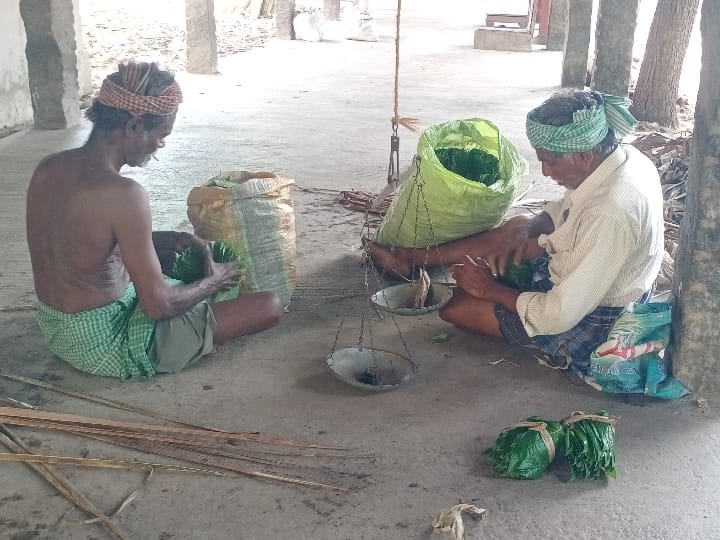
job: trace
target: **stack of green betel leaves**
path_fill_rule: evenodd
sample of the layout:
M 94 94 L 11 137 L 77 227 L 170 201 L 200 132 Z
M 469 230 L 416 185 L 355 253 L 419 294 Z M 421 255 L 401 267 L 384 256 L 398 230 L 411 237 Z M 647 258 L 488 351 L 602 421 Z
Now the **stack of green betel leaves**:
M 498 281 L 504 285 L 518 289 L 522 291 L 530 291 L 533 281 L 533 276 L 535 272 L 535 268 L 532 262 L 527 260 L 523 260 L 518 263 L 514 263 L 514 256 L 512 253 L 508 258 L 503 275 L 498 275 Z
M 499 159 L 494 155 L 478 148 L 471 148 L 467 149 L 452 147 L 446 148 L 436 148 L 435 153 L 439 161 L 446 169 L 472 181 L 479 182 L 487 186 L 494 184 L 499 178 Z
M 194 282 L 203 278 L 205 274 L 205 255 L 202 250 L 192 245 L 177 254 L 171 270 L 169 276 L 186 284 Z M 220 240 L 207 243 L 214 262 L 223 263 L 238 261 L 242 261 L 242 254 L 240 248 L 232 243 Z M 211 300 L 216 302 L 236 298 L 239 293 L 239 285 L 229 290 L 217 293 Z
M 607 412 L 603 410 L 595 414 L 587 414 L 580 411 L 573 412 L 564 422 L 565 430 L 565 453 L 571 470 L 571 480 L 580 479 L 596 479 L 601 477 L 605 474 L 613 478 L 616 476 L 615 465 L 614 440 L 616 417 L 609 416 Z
M 521 479 L 536 479 L 543 475 L 555 456 L 556 450 L 562 442 L 563 430 L 560 422 L 543 420 L 539 417 L 530 417 L 525 420 L 507 428 L 501 433 L 492 447 L 488 449 L 484 453 L 497 472 L 504 476 Z
M 577 410 L 562 422 L 546 420 L 539 417 L 531 417 L 505 429 L 492 446 L 483 453 L 501 476 L 519 479 L 539 479 L 558 455 L 563 452 L 570 466 L 571 480 L 588 479 L 596 479 L 606 475 L 615 478 L 614 427 L 618 419 L 603 410 L 591 415 Z

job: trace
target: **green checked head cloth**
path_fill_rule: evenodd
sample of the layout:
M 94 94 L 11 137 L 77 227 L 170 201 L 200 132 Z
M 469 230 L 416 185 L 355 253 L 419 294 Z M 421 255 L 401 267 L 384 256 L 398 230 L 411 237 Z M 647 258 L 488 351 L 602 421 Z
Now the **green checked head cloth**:
M 600 104 L 578 110 L 573 113 L 572 122 L 561 126 L 550 125 L 542 123 L 537 120 L 538 112 L 550 102 L 558 98 L 554 95 L 544 103 L 527 114 L 526 127 L 527 136 L 534 149 L 540 148 L 559 153 L 575 153 L 589 151 L 595 148 L 606 136 L 611 127 L 616 137 L 620 139 L 632 132 L 637 121 L 628 110 L 630 102 L 627 98 L 595 92 L 591 92 L 591 97 L 595 98 Z

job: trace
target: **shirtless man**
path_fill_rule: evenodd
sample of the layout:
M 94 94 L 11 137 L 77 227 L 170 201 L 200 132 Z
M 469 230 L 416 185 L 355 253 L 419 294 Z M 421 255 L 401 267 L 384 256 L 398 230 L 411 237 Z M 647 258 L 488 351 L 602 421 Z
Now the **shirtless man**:
M 39 299 L 38 322 L 52 352 L 84 372 L 121 378 L 151 376 L 158 372 L 176 372 L 234 337 L 254 333 L 276 325 L 283 308 L 275 292 L 261 292 L 218 303 L 207 303 L 214 294 L 237 285 L 240 273 L 238 263 L 214 263 L 206 243 L 189 233 L 153 232 L 149 199 L 144 187 L 119 173 L 123 165 L 144 166 L 171 133 L 182 93 L 172 73 L 160 70 L 155 63 L 128 63 L 106 78 L 87 116 L 95 124 L 86 145 L 46 157 L 35 170 L 27 194 L 27 232 L 36 292 Z M 191 284 L 172 286 L 164 279 L 159 256 L 170 261 L 175 253 L 191 245 L 199 246 L 206 254 L 205 278 Z

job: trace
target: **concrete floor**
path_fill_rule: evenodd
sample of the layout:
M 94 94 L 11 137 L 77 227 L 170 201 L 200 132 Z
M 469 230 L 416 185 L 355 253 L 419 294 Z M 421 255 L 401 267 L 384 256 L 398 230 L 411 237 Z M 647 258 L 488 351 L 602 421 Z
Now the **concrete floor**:
M 463 500 L 491 510 L 484 522 L 468 524 L 467 539 L 696 539 L 720 538 L 720 465 L 717 455 L 720 427 L 715 409 L 699 409 L 692 399 L 633 407 L 612 396 L 570 385 L 560 373 L 538 366 L 529 352 L 456 331 L 432 315 L 397 320 L 420 372 L 405 389 L 382 394 L 364 394 L 335 379 L 324 364 L 343 313 L 348 315 L 340 341 L 343 346 L 356 342 L 365 301 L 358 248 L 363 216 L 335 205 L 333 193 L 296 190 L 299 286 L 289 312 L 276 329 L 228 345 L 210 359 L 178 375 L 126 382 L 85 376 L 53 358 L 43 345 L 31 311 L 0 312 L 2 371 L 50 380 L 81 390 L 233 430 L 255 430 L 346 446 L 377 456 L 373 462 L 343 463 L 354 492 L 338 494 L 244 479 L 221 479 L 158 472 L 143 493 L 115 521 L 137 539 L 429 539 L 432 515 Z M 390 9 L 376 10 L 384 37 L 379 43 L 332 41 L 318 43 L 280 42 L 223 60 L 219 76 L 179 75 L 187 98 L 166 148 L 147 169 L 127 171 L 150 191 L 157 228 L 186 228 L 185 199 L 188 190 L 223 169 L 269 170 L 292 177 L 304 188 L 379 190 L 385 181 L 389 144 L 394 53 Z M 482 115 L 496 122 L 530 161 L 535 196 L 558 192 L 542 178 L 523 133 L 525 112 L 549 95 L 558 83 L 560 55 L 541 52 L 526 54 L 476 51 L 471 49 L 473 18 L 437 20 L 432 12 L 411 7 L 405 10 L 400 111 L 427 126 L 450 119 Z M 621 417 L 617 430 L 617 480 L 565 483 L 559 470 L 536 482 L 498 479 L 480 455 L 504 427 L 533 414 L 560 419 L 574 410 L 606 408 Z M 54 132 L 25 131 L 0 141 L 0 169 L 3 173 L 0 225 L 6 239 L 5 262 L 0 270 L 0 307 L 15 306 L 35 301 L 24 237 L 24 192 L 34 164 L 45 154 L 82 143 L 88 127 Z M 107 537 L 100 527 L 59 520 L 69 504 L 22 465 L 0 463 L 0 539 L 78 539 Z M 141 473 L 62 468 L 102 509 L 111 509 L 142 480 Z M 164 460 L 97 443 L 17 428 L 38 453 Z M 0 380 L 0 394 L 35 403 L 50 410 L 126 418 L 112 410 Z M 375 340 L 381 347 L 401 351 L 401 342 L 391 322 L 374 320 Z M 403 131 L 401 160 L 408 165 L 418 136 Z M 431 337 L 447 331 L 449 342 L 435 345 Z

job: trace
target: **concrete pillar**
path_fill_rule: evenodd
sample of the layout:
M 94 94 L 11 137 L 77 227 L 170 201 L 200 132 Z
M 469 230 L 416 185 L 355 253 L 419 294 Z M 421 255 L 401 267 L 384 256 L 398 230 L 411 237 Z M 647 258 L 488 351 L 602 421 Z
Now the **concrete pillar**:
M 692 141 L 690 171 L 687 183 L 686 209 L 682 224 L 679 252 L 676 258 L 674 281 L 673 344 L 671 351 L 675 377 L 682 382 L 698 397 L 704 397 L 714 402 L 720 402 L 720 279 L 720 192 L 720 87 L 720 34 L 717 30 L 720 25 L 720 0 L 703 0 L 701 20 L 702 48 L 702 67 L 695 116 L 695 127 Z
M 629 88 L 634 37 L 639 10 L 640 0 L 601 0 L 599 6 L 596 36 L 596 51 L 592 77 L 592 88 L 600 92 L 627 97 Z
M 567 33 L 569 0 L 552 0 L 549 25 L 549 33 L 546 46 L 546 50 L 559 51 L 564 50 Z
M 293 19 L 295 15 L 295 0 L 277 0 L 275 22 L 276 20 L 277 37 L 280 39 L 287 39 L 291 40 L 295 38 L 293 26 Z
M 593 0 L 573 0 L 568 2 L 568 15 L 567 36 L 565 40 L 561 82 L 562 87 L 584 88 L 586 79 L 590 40 L 592 28 L 592 18 Z
M 216 29 L 214 11 L 214 0 L 185 0 L 186 14 L 186 45 L 187 49 L 186 70 L 191 73 L 217 73 L 217 50 Z
M 332 21 L 336 21 L 339 19 L 340 11 L 340 0 L 324 0 L 323 9 L 323 15 L 325 20 Z
M 0 2 L 0 36 L 3 36 L 3 44 L 2 69 L 0 69 L 0 138 L 19 126 L 31 123 L 33 118 L 33 113 L 28 83 L 28 75 L 27 60 L 25 51 L 26 39 L 23 21 L 19 11 L 17 2 L 13 4 Z
M 75 15 L 75 25 L 74 25 L 76 41 L 76 53 L 78 60 L 78 76 L 79 92 L 81 96 L 87 95 L 93 93 L 92 80 L 92 75 L 89 56 L 84 44 L 79 4 L 79 0 L 73 0 L 73 7 Z
M 73 0 L 20 0 L 20 8 L 27 36 L 26 52 L 30 93 L 33 107 L 35 128 L 44 129 L 62 129 L 79 123 L 81 118 L 79 105 L 78 64 L 76 52 L 75 23 L 75 14 L 73 8 Z

